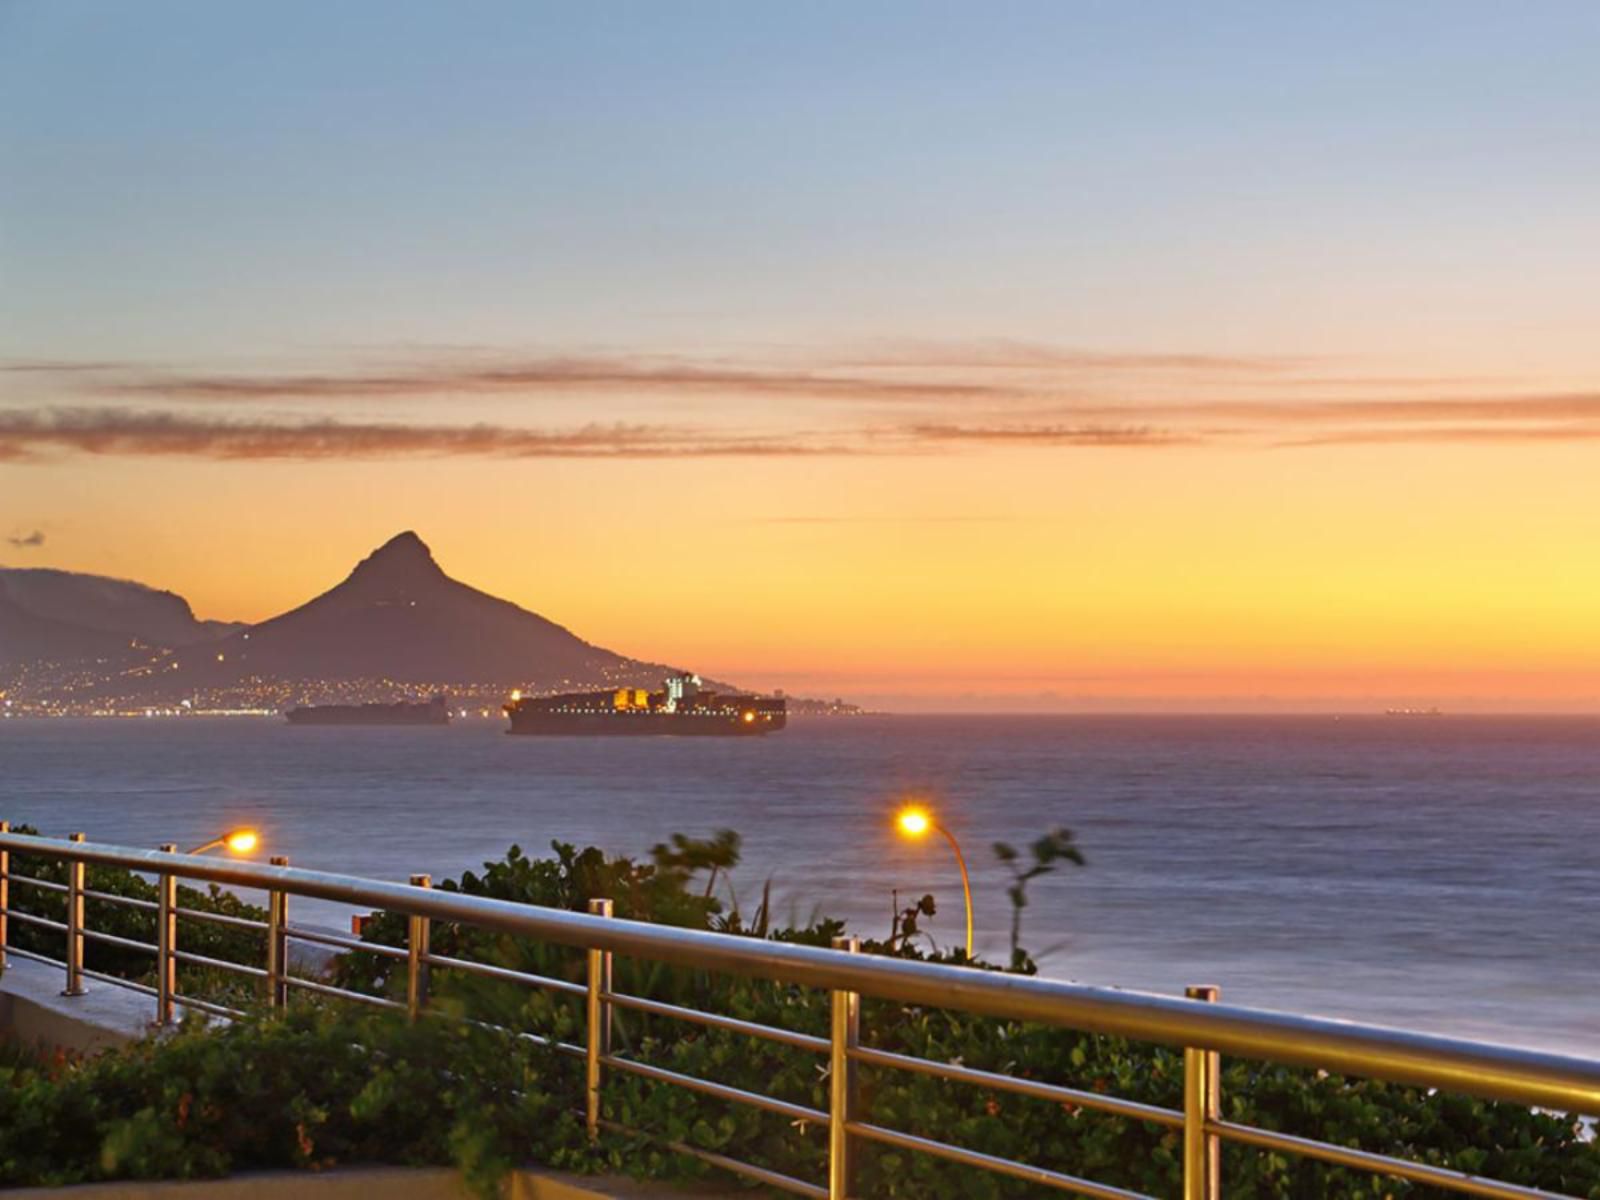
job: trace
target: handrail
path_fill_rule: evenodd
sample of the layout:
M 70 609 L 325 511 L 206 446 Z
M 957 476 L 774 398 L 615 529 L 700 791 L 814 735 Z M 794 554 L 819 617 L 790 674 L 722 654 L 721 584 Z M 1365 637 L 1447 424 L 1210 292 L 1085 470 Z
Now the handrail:
M 11 850 L 266 890 L 470 924 L 578 947 L 737 974 L 757 975 L 824 990 L 847 990 L 907 1003 L 1059 1025 L 1095 1032 L 1443 1089 L 1600 1116 L 1600 1061 L 1363 1024 L 1017 975 L 843 952 L 531 906 L 508 901 L 324 872 L 19 835 L 4 834 L 0 845 Z
M 269 946 L 303 934 L 286 923 L 287 896 L 309 897 L 408 915 L 412 941 L 409 949 L 360 945 L 388 957 L 410 959 L 411 999 L 409 1005 L 286 975 L 280 948 L 264 970 L 177 951 L 166 934 L 158 958 L 224 967 L 264 979 L 275 1007 L 290 987 L 417 1013 L 426 1003 L 429 965 L 481 971 L 500 980 L 587 994 L 590 1134 L 601 1126 L 597 1097 L 601 1067 L 632 1073 L 784 1115 L 830 1124 L 830 1197 L 844 1197 L 844 1149 L 851 1137 L 914 1149 L 1085 1195 L 1126 1196 L 1132 1193 L 872 1124 L 852 1111 L 850 1074 L 858 1062 L 1077 1103 L 1184 1131 L 1185 1200 L 1213 1200 L 1217 1192 L 1214 1144 L 1218 1139 L 1279 1149 L 1486 1196 L 1534 1196 L 1546 1193 L 1222 1121 L 1216 1104 L 1217 1057 L 1220 1053 L 1447 1090 L 1569 1112 L 1600 1115 L 1600 1061 L 1349 1022 L 1215 1003 L 1215 989 L 1191 989 L 1192 998 L 1182 998 L 663 926 L 609 917 L 607 903 L 581 914 L 428 887 L 426 876 L 401 884 L 319 871 L 9 833 L 0 822 L 0 882 L 10 853 L 124 868 L 172 880 L 184 878 L 269 892 L 269 922 L 228 921 L 265 931 Z M 861 994 L 911 1005 L 1048 1024 L 1184 1048 L 1186 1101 L 1182 1112 L 1030 1082 L 857 1045 L 853 1012 Z M 828 1051 L 838 1080 L 830 1113 L 636 1062 L 609 1049 L 611 1009 L 627 1008 Z M 835 1008 L 831 1040 L 620 994 L 611 985 L 610 958 L 616 954 L 830 991 Z M 589 963 L 587 986 L 431 954 L 426 939 L 431 921 L 474 926 L 587 950 Z M 84 937 L 81 915 L 64 924 L 10 914 L 67 933 L 69 947 Z M 177 994 L 170 980 L 161 992 L 169 1001 L 208 1010 L 235 1011 Z M 193 913 L 162 902 L 164 921 Z M 813 1185 L 787 1179 L 800 1194 L 817 1194 Z

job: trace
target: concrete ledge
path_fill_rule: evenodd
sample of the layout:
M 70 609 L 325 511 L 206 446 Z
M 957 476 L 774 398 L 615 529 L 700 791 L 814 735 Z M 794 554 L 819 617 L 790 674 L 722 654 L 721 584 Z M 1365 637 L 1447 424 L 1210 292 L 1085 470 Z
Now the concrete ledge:
M 0 986 L 0 1031 L 23 1044 L 78 1053 L 95 1053 L 148 1035 L 155 1013 L 155 999 L 130 990 L 91 980 L 82 996 L 61 996 L 66 974 L 61 968 L 8 955 Z
M 0 1033 L 28 1045 L 82 1054 L 93 1053 L 145 1037 L 152 1032 L 156 1009 L 155 997 L 99 980 L 86 980 L 84 994 L 70 997 L 61 994 L 65 981 L 65 969 L 8 954 L 4 971 L 0 976 Z M 329 957 L 319 953 L 310 955 L 291 954 L 291 965 L 319 972 Z M 180 1020 L 201 1016 L 198 1010 L 178 1006 Z M 211 1017 L 202 1019 L 226 1023 L 226 1018 Z
M 27 1188 L 6 1190 L 7 1200 L 291 1200 L 372 1200 L 475 1200 L 455 1169 L 376 1167 L 331 1170 L 324 1172 L 300 1171 L 266 1172 L 209 1180 L 174 1182 L 137 1181 L 91 1184 L 62 1188 Z M 504 1200 L 692 1200 L 696 1197 L 733 1196 L 736 1192 L 686 1190 L 628 1180 L 577 1177 L 555 1172 L 525 1170 L 512 1173 L 503 1190 Z

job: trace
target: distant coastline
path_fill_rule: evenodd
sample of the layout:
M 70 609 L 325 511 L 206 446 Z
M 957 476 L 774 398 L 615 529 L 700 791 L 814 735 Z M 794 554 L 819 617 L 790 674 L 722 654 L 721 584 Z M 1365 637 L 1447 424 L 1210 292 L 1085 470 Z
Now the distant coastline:
M 679 669 L 623 655 L 584 640 L 554 621 L 447 576 L 416 532 L 399 533 L 359 561 L 344 580 L 296 608 L 254 625 L 197 621 L 182 596 L 125 580 L 63 571 L 0 571 L 0 716 L 66 716 L 89 717 L 275 716 L 295 710 L 417 705 L 446 694 L 451 717 L 501 720 L 511 693 L 529 696 L 650 686 Z M 788 699 L 789 712 L 802 716 L 862 715 L 863 709 L 845 701 L 784 696 L 707 678 L 711 690 Z

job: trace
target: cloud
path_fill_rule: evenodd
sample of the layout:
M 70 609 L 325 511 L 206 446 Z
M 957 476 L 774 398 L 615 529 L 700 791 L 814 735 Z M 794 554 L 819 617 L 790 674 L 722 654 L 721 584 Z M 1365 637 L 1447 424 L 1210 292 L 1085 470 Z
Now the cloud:
M 231 402 L 352 399 L 378 397 L 589 391 L 732 393 L 748 396 L 804 396 L 831 398 L 944 400 L 1000 395 L 1007 389 L 981 382 L 887 380 L 826 374 L 815 371 L 756 368 L 738 364 L 627 357 L 550 357 L 495 364 L 447 363 L 402 370 L 321 374 L 248 375 L 171 373 L 108 383 L 99 389 L 103 394 L 174 400 Z
M 771 457 L 850 453 L 849 448 L 794 436 L 733 435 L 689 428 L 622 424 L 590 424 L 571 429 L 547 430 L 497 425 L 424 425 L 348 422 L 326 419 L 288 421 L 212 419 L 171 412 L 92 408 L 68 408 L 38 411 L 0 410 L 0 459 L 35 460 L 53 451 L 87 454 L 189 457 L 236 461 L 374 459 L 413 457 L 576 458 Z
M 319 417 L 300 420 L 209 417 L 190 412 L 112 408 L 59 408 L 40 410 L 0 409 L 0 460 L 39 461 L 60 454 L 199 458 L 229 461 L 392 459 L 414 457 L 554 458 L 697 458 L 907 454 L 971 444 L 1075 447 L 1152 447 L 1194 443 L 1199 435 L 1140 427 L 1103 425 L 999 426 L 920 424 L 848 431 L 828 436 L 803 431 L 729 432 L 696 427 L 594 422 L 565 430 L 491 424 L 455 425 L 346 421 Z
M 978 339 L 963 341 L 909 340 L 875 342 L 831 357 L 831 365 L 841 368 L 1021 369 L 1090 372 L 1277 375 L 1313 366 L 1318 360 L 1300 356 L 1268 355 L 1225 355 L 1178 351 L 1143 351 L 1113 352 L 1068 348 L 1011 339 Z
M 37 373 L 50 387 L 97 398 L 78 407 L 0 408 L 0 462 L 26 461 L 55 453 L 161 455 L 246 460 L 423 457 L 713 457 L 836 454 L 953 454 L 978 449 L 1155 449 L 1195 445 L 1267 448 L 1438 441 L 1504 443 L 1593 439 L 1600 424 L 1600 391 L 1516 389 L 1516 381 L 1442 376 L 1340 375 L 1341 360 L 1282 355 L 1228 355 L 1175 351 L 1105 352 L 991 338 L 987 340 L 877 342 L 833 352 L 766 349 L 741 359 L 607 352 L 511 356 L 471 348 L 425 347 L 396 364 L 345 371 L 256 373 L 105 362 L 11 362 L 0 370 Z M 453 398 L 581 396 L 583 426 L 533 429 L 497 418 L 477 425 L 445 415 Z M 649 396 L 693 402 L 705 425 L 650 424 L 658 415 L 638 402 Z M 412 401 L 410 419 L 396 417 L 382 401 Z
M 122 362 L 102 361 L 29 360 L 0 363 L 0 372 L 24 374 L 78 374 L 126 369 L 130 364 Z
M 1135 404 L 1124 406 L 1072 406 L 1062 411 L 1078 415 L 1111 416 L 1165 420 L 1180 418 L 1223 419 L 1261 423 L 1329 423 L 1348 422 L 1407 423 L 1443 421 L 1526 422 L 1530 420 L 1600 421 L 1600 393 L 1567 392 L 1544 394 L 1511 394 L 1484 396 L 1298 401 L 1226 401 L 1173 404 Z
M 37 529 L 28 534 L 11 536 L 7 538 L 8 543 L 15 548 L 24 549 L 40 548 L 46 543 L 46 536 L 42 531 Z
M 1279 448 L 1432 443 L 1476 443 L 1480 444 L 1558 442 L 1584 442 L 1600 440 L 1600 425 L 1526 425 L 1505 424 L 1500 425 L 1338 430 L 1273 443 Z
M 1097 352 L 1002 339 L 961 342 L 904 341 L 873 343 L 861 349 L 806 354 L 803 366 L 781 354 L 762 363 L 738 358 L 700 358 L 645 354 L 561 354 L 495 361 L 463 360 L 459 352 L 435 352 L 435 361 L 387 369 L 315 373 L 230 373 L 172 369 L 160 373 L 132 367 L 129 377 L 100 384 L 102 394 L 190 401 L 249 401 L 581 391 L 669 392 L 690 394 L 733 393 L 745 396 L 788 396 L 869 401 L 943 401 L 1028 395 L 1030 389 L 992 377 L 951 379 L 950 371 L 1002 372 L 1023 369 L 1054 374 L 1154 373 L 1183 376 L 1278 376 L 1302 369 L 1315 360 L 1279 356 L 1221 355 L 1187 352 Z M 117 364 L 38 363 L 13 369 L 63 372 L 113 369 Z M 906 370 L 923 370 L 933 377 L 905 379 Z
M 814 516 L 793 515 L 750 518 L 751 523 L 774 525 L 902 524 L 1004 524 L 1015 523 L 1024 519 L 1016 516 L 974 515 L 931 515 L 925 516 L 907 515 L 885 516 Z
M 987 426 L 920 424 L 905 427 L 903 433 L 919 442 L 952 445 L 961 443 L 1048 446 L 1111 447 L 1148 447 L 1190 445 L 1203 440 L 1200 434 L 1135 426 L 1077 425 L 993 425 Z
M 41 410 L 0 409 L 0 461 L 39 462 L 62 454 L 193 458 L 227 461 L 318 461 L 469 457 L 511 459 L 544 458 L 594 459 L 739 458 L 948 453 L 970 448 L 1101 449 L 1133 450 L 1232 444 L 1284 448 L 1439 442 L 1516 443 L 1600 440 L 1600 422 L 1484 422 L 1476 424 L 1371 424 L 1310 430 L 1285 439 L 1260 426 L 1197 429 L 1113 423 L 917 423 L 842 431 L 828 436 L 803 431 L 733 432 L 687 426 L 599 423 L 556 429 L 489 424 L 458 425 L 347 421 L 326 418 L 288 419 L 216 418 L 183 411 L 134 411 L 118 408 L 60 408 Z M 794 516 L 773 521 L 800 523 L 829 519 Z M 953 517 L 947 519 L 975 521 L 993 518 Z

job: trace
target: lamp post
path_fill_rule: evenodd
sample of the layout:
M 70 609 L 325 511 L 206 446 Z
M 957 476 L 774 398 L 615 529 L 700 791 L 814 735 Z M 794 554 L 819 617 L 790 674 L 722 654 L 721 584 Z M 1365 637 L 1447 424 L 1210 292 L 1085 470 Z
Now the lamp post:
M 255 850 L 259 842 L 259 835 L 254 829 L 241 828 L 226 832 L 187 851 L 190 854 L 200 854 L 219 847 L 225 847 L 231 852 L 237 854 L 247 854 Z
M 973 907 L 969 876 L 966 861 L 958 841 L 948 829 L 934 817 L 928 809 L 920 805 L 912 804 L 901 808 L 896 817 L 896 826 L 905 837 L 919 839 L 931 830 L 939 832 L 948 841 L 955 855 L 960 870 L 965 904 L 965 950 L 969 961 L 973 954 Z

